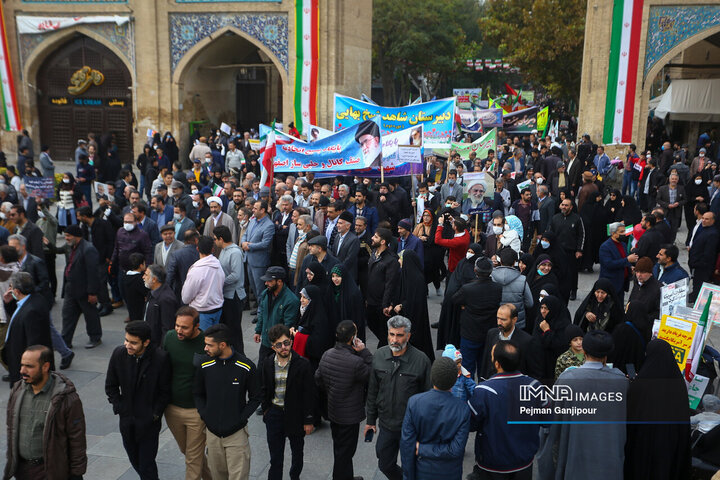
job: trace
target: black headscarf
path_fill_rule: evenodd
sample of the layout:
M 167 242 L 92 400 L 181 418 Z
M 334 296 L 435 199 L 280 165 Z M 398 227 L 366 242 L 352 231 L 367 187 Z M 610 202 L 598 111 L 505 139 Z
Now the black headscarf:
M 303 291 L 310 300 L 308 307 L 300 317 L 299 324 L 299 330 L 308 335 L 305 353 L 307 357 L 311 359 L 317 364 L 325 351 L 333 346 L 334 331 L 329 323 L 328 314 L 321 289 L 317 286 L 308 284 L 301 291 L 301 295 Z
M 604 206 L 606 213 L 606 217 L 609 224 L 616 221 L 620 221 L 622 214 L 622 204 L 621 206 L 622 197 L 620 191 L 617 189 L 611 189 L 607 200 Z M 615 198 L 614 200 L 609 196 L 614 194 Z
M 630 301 L 627 306 L 624 318 L 624 322 L 618 325 L 613 329 L 612 333 L 614 344 L 613 350 L 608 357 L 608 362 L 613 363 L 614 367 L 619 369 L 627 374 L 627 365 L 631 363 L 638 372 L 645 358 L 645 354 L 646 346 L 650 340 L 652 327 L 647 308 L 643 302 L 634 301 Z
M 415 251 L 407 249 L 401 253 L 402 263 L 400 275 L 400 303 L 402 307 L 401 314 L 409 319 L 412 324 L 410 343 L 425 353 L 432 362 L 434 359 L 434 352 L 430 330 L 427 300 L 427 285 L 424 279 L 423 269 L 420 263 L 420 259 Z
M 625 478 L 645 480 L 658 479 L 678 480 L 690 478 L 691 453 L 689 420 L 690 416 L 686 384 L 675 360 L 670 346 L 665 340 L 655 339 L 648 343 L 645 361 L 636 378 L 630 385 L 628 393 L 628 422 L 654 422 L 650 424 L 630 424 L 627 431 L 625 472 Z
M 642 213 L 640 209 L 637 204 L 636 200 L 630 195 L 627 195 L 622 198 L 623 207 L 622 205 L 622 211 L 620 219 L 624 224 L 625 226 L 636 225 L 640 223 L 642 219 Z
M 332 284 L 333 293 L 334 323 L 335 327 L 340 322 L 344 320 L 352 320 L 355 324 L 358 330 L 358 337 L 365 342 L 365 312 L 364 303 L 361 292 L 358 286 L 352 276 L 347 274 L 345 267 L 341 264 L 336 264 L 331 271 L 331 275 L 338 275 L 342 280 L 339 286 Z
M 571 287 L 571 279 L 568 268 L 569 262 L 566 254 L 559 242 L 555 233 L 551 231 L 545 231 L 540 239 L 545 238 L 550 244 L 548 248 L 543 248 L 542 243 L 538 243 L 534 252 L 535 258 L 538 259 L 540 255 L 545 254 L 549 256 L 553 266 L 553 271 L 558 280 L 559 290 L 559 297 L 566 305 L 569 298 Z
M 330 280 L 323 266 L 318 261 L 312 260 L 307 267 L 314 275 L 312 280 L 305 285 L 313 285 L 319 288 L 323 296 L 327 312 L 332 311 L 332 297 L 333 293 Z
M 602 321 L 603 316 L 608 316 L 607 322 L 602 330 L 612 333 L 614 327 L 623 321 L 623 309 L 622 301 L 618 296 L 611 282 L 605 278 L 600 278 L 595 283 L 592 289 L 587 295 L 577 310 L 574 319 L 574 323 L 582 328 L 583 332 L 587 332 L 590 329 L 599 329 L 598 321 Z M 594 292 L 601 289 L 607 293 L 607 297 L 602 303 L 598 302 Z M 594 324 L 588 321 L 585 315 L 588 311 L 595 314 L 598 319 Z
M 168 131 L 164 133 L 162 144 L 163 150 L 170 160 L 172 162 L 178 161 L 179 156 L 179 152 L 177 144 L 171 132 Z
M 537 351 L 536 361 L 538 365 L 542 365 L 542 380 L 551 383 L 554 379 L 554 371 L 556 362 L 558 357 L 567 350 L 567 342 L 565 330 L 570 324 L 570 315 L 567 309 L 563 304 L 560 299 L 554 296 L 547 296 L 540 302 L 540 306 L 545 306 L 549 311 L 544 319 L 539 312 L 536 320 L 533 335 L 539 343 L 540 347 Z M 547 321 L 550 327 L 549 331 L 543 332 L 539 325 L 543 320 Z
M 530 309 L 526 307 L 526 325 L 525 330 L 532 335 L 538 316 L 538 312 L 540 300 L 540 292 L 545 289 L 551 295 L 559 296 L 559 282 L 555 272 L 556 268 L 548 254 L 540 254 L 530 267 L 528 267 L 527 281 L 531 291 L 533 299 L 533 305 Z M 552 265 L 551 271 L 546 275 L 538 275 L 538 266 L 545 261 L 550 261 Z

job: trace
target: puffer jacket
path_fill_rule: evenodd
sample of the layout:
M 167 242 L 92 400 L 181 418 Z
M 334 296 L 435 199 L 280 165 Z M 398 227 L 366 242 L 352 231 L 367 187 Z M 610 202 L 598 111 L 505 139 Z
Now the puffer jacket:
M 358 423 L 365 419 L 365 402 L 364 395 L 371 369 L 372 355 L 367 348 L 357 353 L 350 345 L 337 343 L 334 348 L 327 350 L 323 355 L 315 374 L 315 382 L 327 392 L 328 402 L 328 417 L 332 422 L 343 425 L 349 425 Z
M 74 385 L 70 380 L 60 373 L 51 372 L 54 382 L 51 401 L 43 434 L 43 444 L 44 472 L 48 480 L 66 480 L 71 477 L 80 477 L 85 474 L 87 465 L 85 426 L 85 421 L 82 404 Z M 25 382 L 19 381 L 13 386 L 7 409 L 7 431 L 8 435 L 7 458 L 3 479 L 8 480 L 15 475 L 18 462 L 17 440 L 19 435 L 17 428 L 23 396 L 27 394 Z
M 525 327 L 525 309 L 532 307 L 534 303 L 531 291 L 525 277 L 514 267 L 501 266 L 495 268 L 490 276 L 494 281 L 502 286 L 502 303 L 513 303 L 517 309 L 518 315 L 517 327 L 521 329 Z

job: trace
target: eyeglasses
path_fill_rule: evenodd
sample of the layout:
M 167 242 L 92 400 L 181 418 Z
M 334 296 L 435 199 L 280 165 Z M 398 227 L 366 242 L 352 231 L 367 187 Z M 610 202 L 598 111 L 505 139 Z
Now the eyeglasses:
M 288 347 L 291 346 L 292 342 L 292 340 L 289 340 L 289 339 L 282 342 L 278 342 L 272 345 L 273 348 L 278 349 L 282 348 L 284 345 L 284 347 Z

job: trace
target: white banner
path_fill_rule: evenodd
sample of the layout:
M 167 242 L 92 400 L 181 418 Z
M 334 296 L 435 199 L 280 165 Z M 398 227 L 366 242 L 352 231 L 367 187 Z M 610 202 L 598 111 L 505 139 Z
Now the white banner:
M 129 22 L 130 16 L 115 16 L 97 16 L 75 17 L 58 17 L 36 16 L 17 16 L 16 19 L 18 33 L 23 34 L 31 34 L 46 33 L 81 24 L 100 23 L 114 23 L 119 26 Z

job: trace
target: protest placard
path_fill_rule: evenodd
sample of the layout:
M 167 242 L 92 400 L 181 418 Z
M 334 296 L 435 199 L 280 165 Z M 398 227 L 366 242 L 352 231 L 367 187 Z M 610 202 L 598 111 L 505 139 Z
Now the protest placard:
M 686 306 L 687 302 L 688 286 L 688 279 L 686 278 L 662 287 L 661 291 L 660 314 L 673 316 L 677 306 Z
M 97 182 L 94 182 L 94 189 L 97 196 L 99 198 L 103 196 L 110 197 L 109 189 L 109 185 Z
M 674 357 L 680 370 L 684 372 L 687 358 L 692 344 L 697 324 L 691 321 L 681 318 L 667 315 L 663 315 L 661 320 L 657 338 L 667 341 L 670 345 Z
M 696 410 L 700 404 L 702 396 L 706 389 L 709 381 L 708 377 L 696 374 L 693 379 L 688 385 L 688 391 L 689 405 L 691 409 Z
M 702 311 L 706 303 L 710 293 L 712 292 L 712 302 L 710 306 L 709 320 L 716 324 L 720 325 L 720 286 L 704 282 L 693 306 L 694 309 Z
M 54 183 L 54 178 L 42 177 L 26 177 L 24 181 L 26 189 L 31 197 L 43 198 L 55 198 Z

